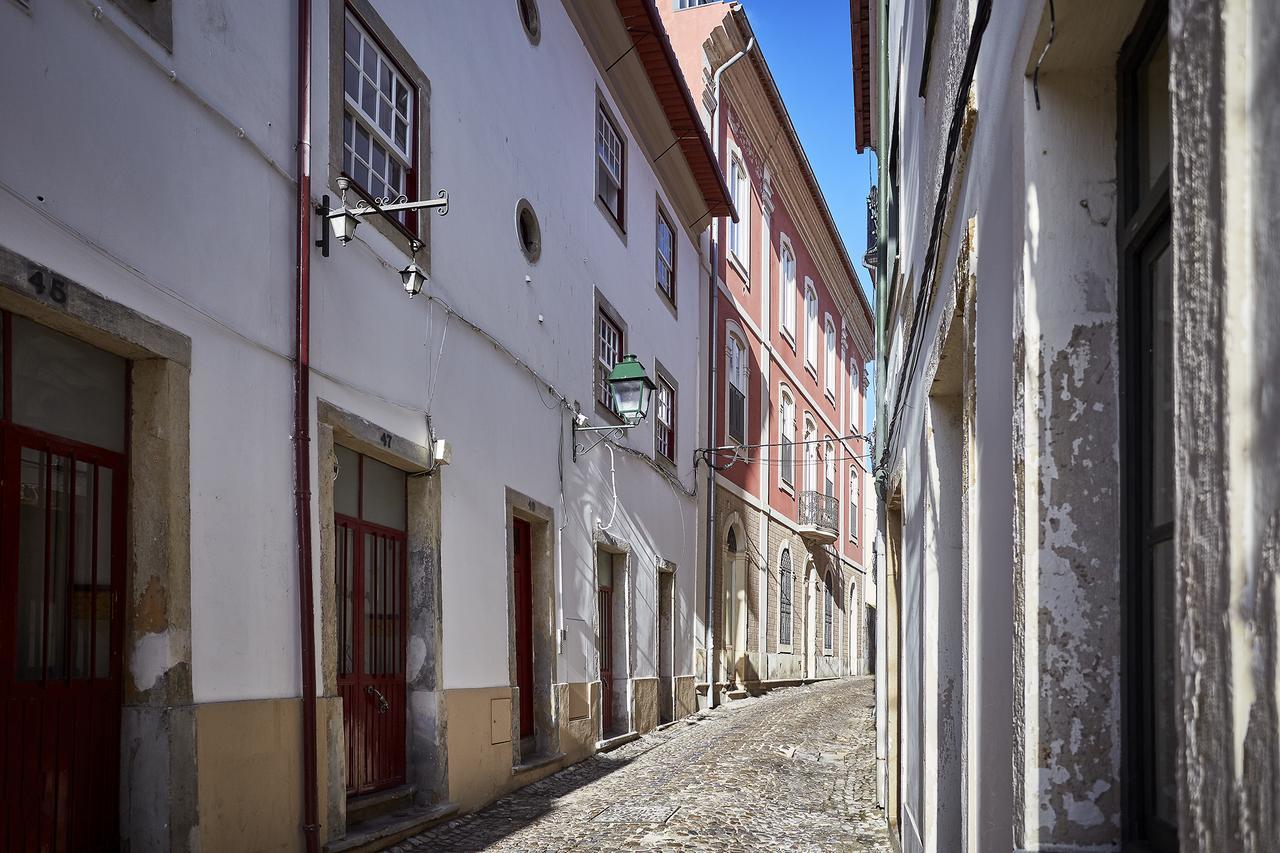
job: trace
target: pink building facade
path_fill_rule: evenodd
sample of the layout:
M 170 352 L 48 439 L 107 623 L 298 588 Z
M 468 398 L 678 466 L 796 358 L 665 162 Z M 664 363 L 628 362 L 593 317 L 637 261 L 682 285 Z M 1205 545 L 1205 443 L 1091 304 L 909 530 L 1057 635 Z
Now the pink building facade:
M 739 221 L 719 220 L 716 230 L 717 328 L 716 418 L 711 443 L 720 448 L 717 490 L 713 625 L 717 680 L 732 691 L 781 682 L 868 673 L 874 659 L 868 628 L 874 611 L 873 579 L 869 577 L 872 534 L 864 511 L 872 495 L 868 474 L 867 366 L 873 354 L 872 314 L 758 43 L 721 75 L 718 115 L 713 84 L 716 70 L 753 41 L 749 22 L 738 4 L 657 0 L 681 68 L 707 125 L 716 120 L 719 160 L 739 214 Z

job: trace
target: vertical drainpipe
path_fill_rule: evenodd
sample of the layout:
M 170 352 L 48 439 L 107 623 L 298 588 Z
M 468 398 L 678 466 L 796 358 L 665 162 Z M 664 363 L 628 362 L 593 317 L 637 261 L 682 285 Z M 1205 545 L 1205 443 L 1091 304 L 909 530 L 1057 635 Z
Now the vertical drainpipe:
M 309 411 L 309 370 L 311 214 L 310 205 L 310 112 L 311 9 L 310 0 L 298 0 L 297 64 L 297 193 L 296 300 L 294 402 L 294 423 L 295 509 L 298 556 L 300 666 L 302 677 L 302 737 L 303 832 L 306 853 L 318 852 L 316 683 L 316 667 L 313 583 Z
M 707 708 L 714 708 L 716 704 L 715 690 L 714 615 L 714 559 L 716 543 L 715 528 L 715 469 L 711 463 L 713 456 L 708 456 L 707 462 L 706 557 L 706 616 L 704 624 L 704 645 L 706 653 L 706 672 L 708 688 Z M 717 437 L 718 315 L 718 271 L 719 223 L 714 219 L 711 245 L 710 302 L 708 431 L 710 448 L 717 446 Z M 745 47 L 718 68 L 713 77 L 715 104 L 712 120 L 712 147 L 718 163 L 720 156 L 720 80 L 725 71 L 753 48 L 755 40 L 753 35 Z

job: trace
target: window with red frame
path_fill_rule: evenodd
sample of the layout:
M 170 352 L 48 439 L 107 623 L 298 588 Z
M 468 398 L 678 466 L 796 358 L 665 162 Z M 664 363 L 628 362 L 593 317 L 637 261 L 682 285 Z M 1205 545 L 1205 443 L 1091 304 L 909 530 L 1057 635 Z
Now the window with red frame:
M 343 83 L 344 90 L 343 137 L 343 170 L 361 192 L 372 198 L 394 199 L 402 195 L 412 201 L 415 195 L 416 154 L 415 121 L 418 91 L 407 75 L 349 8 L 345 18 Z M 402 211 L 395 215 L 400 224 L 407 227 L 411 221 L 408 213 Z
M 675 456 L 675 433 L 676 395 L 674 387 L 659 375 L 657 383 L 657 399 L 655 425 L 655 446 L 659 455 L 674 462 Z
M 616 413 L 615 403 L 611 389 L 607 381 L 610 374 L 620 359 L 623 345 L 623 336 L 619 325 L 612 321 L 603 311 L 598 311 L 597 363 L 596 367 L 597 379 L 597 401 L 610 411 Z

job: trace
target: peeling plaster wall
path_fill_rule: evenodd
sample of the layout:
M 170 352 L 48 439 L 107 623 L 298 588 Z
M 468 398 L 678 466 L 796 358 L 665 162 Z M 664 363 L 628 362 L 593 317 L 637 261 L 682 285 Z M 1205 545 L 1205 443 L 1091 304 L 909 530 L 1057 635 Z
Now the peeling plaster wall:
M 1041 76 L 1039 112 L 1027 85 L 1025 119 L 1026 207 L 1022 344 L 1027 362 L 1015 381 L 1024 400 L 1023 527 L 1014 548 L 1022 550 L 1022 654 L 1014 663 L 1022 677 L 1024 755 L 1014 779 L 1025 790 L 1023 844 L 1115 845 L 1120 839 L 1120 591 L 1117 294 L 1115 238 L 1115 73 L 1113 63 L 1093 70 L 1065 70 Z

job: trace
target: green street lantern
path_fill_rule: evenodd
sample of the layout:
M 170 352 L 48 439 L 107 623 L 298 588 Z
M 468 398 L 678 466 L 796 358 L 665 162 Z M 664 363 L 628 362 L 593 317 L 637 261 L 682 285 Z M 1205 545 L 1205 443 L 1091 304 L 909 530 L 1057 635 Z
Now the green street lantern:
M 622 360 L 615 365 L 607 379 L 613 398 L 615 412 L 630 424 L 634 425 L 639 423 L 646 417 L 652 393 L 656 389 L 656 385 L 646 374 L 642 365 L 635 354 L 626 354 Z

